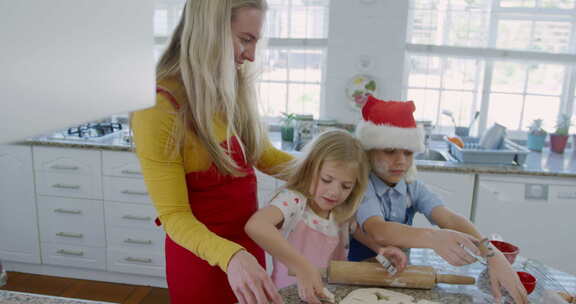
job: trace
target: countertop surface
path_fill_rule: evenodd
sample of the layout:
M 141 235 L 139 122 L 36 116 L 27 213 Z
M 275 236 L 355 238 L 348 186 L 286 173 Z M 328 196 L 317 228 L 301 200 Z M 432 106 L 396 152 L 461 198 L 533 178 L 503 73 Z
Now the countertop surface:
M 417 265 L 428 265 L 433 267 L 440 273 L 465 275 L 477 278 L 476 285 L 457 285 L 439 284 L 434 289 L 426 290 L 391 288 L 385 288 L 412 296 L 417 300 L 428 300 L 443 303 L 493 303 L 493 297 L 491 296 L 486 269 L 484 265 L 477 263 L 461 267 L 451 266 L 429 249 L 412 249 L 410 255 L 410 264 Z M 548 267 L 534 260 L 526 259 L 519 256 L 513 266 L 516 271 L 526 271 L 537 277 L 537 287 L 529 297 L 530 303 L 546 303 L 543 299 L 546 290 L 563 290 L 574 294 L 576 290 L 576 276 L 571 275 Z M 295 285 L 279 290 L 286 304 L 305 303 L 300 301 L 298 294 L 297 287 Z M 326 287 L 338 297 L 343 298 L 354 289 L 361 288 L 373 288 L 368 286 L 334 285 L 330 284 Z
M 24 303 L 31 304 L 114 304 L 109 302 L 99 302 L 83 300 L 41 295 L 18 292 L 0 290 L 0 303 L 5 304 L 20 304 Z
M 417 168 L 424 171 L 435 171 L 461 173 L 484 174 L 510 174 L 540 176 L 571 177 L 576 177 L 576 151 L 573 147 L 568 149 L 562 154 L 555 153 L 546 148 L 541 152 L 530 152 L 523 166 L 511 165 L 503 165 L 469 164 L 449 161 L 447 162 L 436 161 L 416 160 Z M 125 130 L 96 139 L 83 139 L 69 140 L 52 136 L 41 136 L 29 139 L 19 144 L 26 144 L 46 146 L 88 149 L 95 149 L 117 151 L 133 151 L 133 147 L 131 142 L 131 138 Z M 292 145 L 281 141 L 279 132 L 272 132 L 268 135 L 274 146 L 280 149 L 291 152 L 292 151 Z M 440 141 L 434 141 L 430 148 L 447 151 L 447 143 Z

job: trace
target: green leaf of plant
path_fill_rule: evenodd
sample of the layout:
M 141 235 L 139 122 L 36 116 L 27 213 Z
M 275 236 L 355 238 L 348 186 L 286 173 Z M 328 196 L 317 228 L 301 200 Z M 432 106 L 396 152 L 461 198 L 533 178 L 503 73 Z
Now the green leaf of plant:
M 375 81 L 373 80 L 370 81 L 370 82 L 365 85 L 365 89 L 369 90 L 370 91 L 375 91 L 376 87 Z

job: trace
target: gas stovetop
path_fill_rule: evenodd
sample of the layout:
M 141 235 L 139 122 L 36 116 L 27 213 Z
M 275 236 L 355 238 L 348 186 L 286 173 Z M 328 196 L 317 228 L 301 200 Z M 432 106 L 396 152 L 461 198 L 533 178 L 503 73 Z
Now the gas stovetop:
M 116 122 L 101 122 L 97 123 L 88 123 L 73 127 L 60 131 L 48 136 L 49 139 L 69 140 L 76 141 L 97 141 L 101 139 L 109 137 L 120 132 L 124 132 L 128 130 L 126 126 Z

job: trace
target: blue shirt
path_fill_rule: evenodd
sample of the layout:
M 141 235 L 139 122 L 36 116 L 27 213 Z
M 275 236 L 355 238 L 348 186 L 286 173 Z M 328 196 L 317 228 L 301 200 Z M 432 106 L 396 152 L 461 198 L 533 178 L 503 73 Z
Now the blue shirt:
M 389 186 L 377 176 L 371 172 L 366 193 L 357 213 L 356 218 L 361 228 L 365 222 L 369 217 L 378 216 L 387 221 L 411 225 L 416 212 L 421 212 L 433 225 L 434 223 L 431 217 L 432 210 L 436 207 L 443 205 L 442 200 L 428 189 L 423 183 L 417 180 L 409 184 L 402 180 L 393 187 Z M 349 260 L 358 261 L 375 256 L 374 252 L 353 239 L 350 245 L 350 249 Z

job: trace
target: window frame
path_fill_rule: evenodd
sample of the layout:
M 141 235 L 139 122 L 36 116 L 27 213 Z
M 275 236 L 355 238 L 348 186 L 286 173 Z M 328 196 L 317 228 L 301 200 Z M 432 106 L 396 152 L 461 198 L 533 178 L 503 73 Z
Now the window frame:
M 488 47 L 465 47 L 446 45 L 411 43 L 413 28 L 413 22 L 414 0 L 411 1 L 409 16 L 403 84 L 402 94 L 405 99 L 409 90 L 419 88 L 409 86 L 410 58 L 413 55 L 446 58 L 472 58 L 484 61 L 483 79 L 477 79 L 476 83 L 480 85 L 478 93 L 481 97 L 479 107 L 480 115 L 478 119 L 478 131 L 480 135 L 486 129 L 487 125 L 490 102 L 491 87 L 495 61 L 505 61 L 520 62 L 525 64 L 534 63 L 546 64 L 550 63 L 563 65 L 566 69 L 560 94 L 560 104 L 556 119 L 563 113 L 574 113 L 576 100 L 575 96 L 576 84 L 576 45 L 575 41 L 576 33 L 576 5 L 572 9 L 526 8 L 510 8 L 500 7 L 500 0 L 494 0 L 488 18 Z M 566 53 L 558 53 L 503 49 L 496 49 L 498 23 L 502 20 L 528 20 L 533 22 L 544 21 L 569 21 L 572 27 L 568 44 L 568 49 Z M 528 122 L 520 122 L 523 130 L 510 130 L 512 135 L 524 136 Z M 541 16 L 536 14 L 557 14 L 562 16 Z M 444 91 L 442 84 L 436 88 L 425 88 Z M 522 96 L 538 94 L 529 94 L 525 88 L 522 92 Z M 437 122 L 441 112 L 434 113 Z M 527 14 L 531 16 L 517 16 L 517 14 Z
M 330 0 L 326 0 L 324 20 L 324 26 L 321 30 L 325 38 L 290 38 L 272 37 L 265 35 L 263 39 L 261 52 L 267 49 L 280 49 L 290 51 L 302 49 L 307 49 L 320 50 L 323 54 L 322 56 L 320 82 L 300 81 L 290 80 L 289 76 L 286 80 L 266 80 L 259 78 L 256 84 L 258 93 L 260 94 L 260 84 L 265 83 L 282 83 L 288 86 L 291 84 L 307 84 L 318 85 L 320 89 L 320 94 L 317 106 L 317 114 L 322 117 L 322 111 L 326 92 L 326 67 L 328 48 L 328 31 L 330 19 Z M 166 36 L 162 35 L 154 35 L 154 48 L 166 47 L 169 42 L 170 36 L 180 18 L 180 13 L 184 5 L 185 1 L 181 0 L 163 0 L 157 2 L 155 10 L 163 9 L 167 11 L 168 32 Z M 288 0 L 286 7 L 288 10 L 286 28 L 291 29 L 293 9 L 293 0 Z M 262 115 L 263 120 L 276 125 L 279 122 L 280 116 L 267 117 Z M 290 101 L 290 95 L 286 93 L 286 99 L 284 102 L 285 110 Z M 258 107 L 263 108 L 263 98 L 259 98 Z M 287 65 L 288 74 L 291 68 Z M 309 114 L 307 113 L 298 113 L 301 114 Z M 261 55 L 260 58 L 265 59 Z

